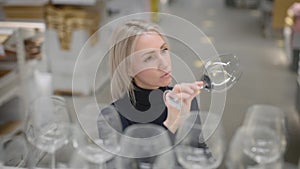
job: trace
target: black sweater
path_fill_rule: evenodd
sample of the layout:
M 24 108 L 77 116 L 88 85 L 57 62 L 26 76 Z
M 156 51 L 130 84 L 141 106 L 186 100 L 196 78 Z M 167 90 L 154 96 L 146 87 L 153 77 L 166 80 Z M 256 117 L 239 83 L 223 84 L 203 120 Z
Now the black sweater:
M 115 108 L 119 115 L 122 125 L 123 132 L 128 126 L 135 124 L 140 124 L 149 123 L 161 126 L 169 131 L 167 127 L 162 123 L 166 120 L 168 112 L 167 108 L 164 103 L 163 98 L 163 92 L 167 90 L 172 90 L 172 87 L 167 86 L 158 88 L 154 90 L 144 89 L 134 85 L 135 105 L 131 102 L 127 93 L 123 98 L 119 99 L 111 104 Z M 199 110 L 198 104 L 196 99 L 194 98 L 191 104 L 191 111 L 195 111 Z M 175 140 L 175 136 L 172 132 L 168 132 L 173 145 Z M 204 147 L 208 147 L 204 142 L 199 146 Z
M 172 87 L 166 86 L 168 87 L 161 87 L 157 89 L 153 90 L 140 88 L 136 85 L 134 85 L 135 104 L 131 102 L 129 96 L 127 95 L 111 104 L 116 108 L 116 109 L 120 116 L 121 121 L 123 130 L 129 126 L 134 124 L 138 124 L 149 123 L 158 125 L 163 127 L 167 129 L 163 124 L 167 117 L 168 112 L 167 108 L 164 103 L 163 98 L 163 92 L 167 90 L 172 90 Z M 191 106 L 191 110 L 199 110 L 198 105 L 196 99 L 193 99 Z

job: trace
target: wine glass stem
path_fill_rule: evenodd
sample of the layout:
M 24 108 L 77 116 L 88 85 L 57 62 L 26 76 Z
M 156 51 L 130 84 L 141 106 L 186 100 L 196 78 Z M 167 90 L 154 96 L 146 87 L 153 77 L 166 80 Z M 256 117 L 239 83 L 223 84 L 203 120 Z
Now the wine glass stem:
M 51 169 L 55 169 L 55 152 L 54 152 L 52 153 L 51 154 Z

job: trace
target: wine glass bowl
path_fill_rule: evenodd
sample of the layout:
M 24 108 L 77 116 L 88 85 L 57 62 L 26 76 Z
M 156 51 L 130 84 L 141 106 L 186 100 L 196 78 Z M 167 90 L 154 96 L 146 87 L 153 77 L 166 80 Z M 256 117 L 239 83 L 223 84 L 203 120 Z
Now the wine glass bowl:
M 78 126 L 74 125 L 73 130 L 73 144 L 76 149 L 73 154 L 71 159 L 69 163 L 70 168 L 84 168 L 88 169 L 95 168 L 100 168 L 108 161 L 113 158 L 114 155 L 109 152 L 106 151 L 93 142 L 89 138 L 83 130 Z
M 71 120 L 68 112 L 63 98 L 58 96 L 44 96 L 35 100 L 31 105 L 29 110 L 25 127 L 26 135 L 27 140 L 34 146 L 39 149 L 46 152 L 50 153 L 52 156 L 52 160 L 51 167 L 55 169 L 55 160 L 54 155 L 55 151 L 63 146 L 68 143 L 70 136 L 70 126 Z
M 181 125 L 176 135 L 175 141 L 177 145 L 175 149 L 176 154 L 178 162 L 185 168 L 194 169 L 202 169 L 200 168 L 210 169 L 217 168 L 221 164 L 225 151 L 225 140 L 224 135 L 221 123 L 218 128 L 214 128 L 214 125 L 209 124 L 201 125 L 200 115 L 196 112 L 191 112 L 190 114 L 184 121 Z
M 280 142 L 279 138 L 274 131 L 264 126 L 258 126 L 249 126 L 244 128 L 244 132 L 245 132 L 244 136 L 243 145 L 243 152 L 248 156 L 259 164 L 266 164 L 275 161 L 280 158 L 281 151 L 280 148 Z
M 122 127 L 121 120 L 118 113 L 117 112 L 113 106 L 105 106 L 105 107 L 101 109 L 100 113 L 98 116 L 97 122 L 98 132 L 99 138 L 95 139 L 94 138 L 94 143 L 101 147 L 103 149 L 113 154 L 118 154 L 120 150 L 120 144 L 119 146 L 120 139 L 120 135 L 122 132 Z
M 210 92 L 224 92 L 231 88 L 240 78 L 242 74 L 242 72 L 240 66 L 240 62 L 237 56 L 236 56 L 232 54 L 223 54 L 218 57 L 212 58 L 203 65 L 205 69 L 204 73 L 200 79 L 204 83 L 201 89 L 205 89 Z M 171 105 L 176 108 L 179 109 L 181 108 L 181 104 L 180 99 L 172 97 L 170 94 L 166 100 L 166 94 L 172 90 L 166 90 L 163 95 L 165 103 L 168 100 Z
M 171 142 L 167 131 L 160 126 L 151 124 L 137 124 L 129 126 L 124 132 L 124 134 L 121 138 L 121 150 L 120 155 L 117 159 L 117 169 L 137 168 L 138 169 L 158 169 L 173 168 L 174 164 L 174 158 L 173 154 L 171 150 Z
M 281 153 L 283 154 L 285 151 L 287 143 L 287 139 L 286 137 L 287 133 L 286 120 L 285 116 L 282 110 L 277 107 L 269 105 L 258 104 L 252 106 L 248 108 L 245 119 L 243 123 L 244 126 L 255 126 L 259 125 L 260 126 L 264 126 L 274 131 L 276 135 L 278 135 L 281 147 Z
M 232 54 L 223 54 L 218 57 L 210 60 L 204 65 L 205 68 L 205 72 L 201 79 L 204 83 L 203 87 L 209 91 L 220 92 L 221 92 L 225 91 L 229 89 L 238 81 L 242 74 L 242 72 L 240 66 L 240 62 L 237 56 L 236 56 Z

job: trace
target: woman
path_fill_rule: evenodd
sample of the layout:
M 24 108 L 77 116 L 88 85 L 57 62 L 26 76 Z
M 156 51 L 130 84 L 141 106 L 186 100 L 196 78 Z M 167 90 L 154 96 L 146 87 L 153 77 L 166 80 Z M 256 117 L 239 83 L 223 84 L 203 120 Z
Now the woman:
M 115 31 L 109 60 L 111 75 L 111 91 L 114 102 L 112 104 L 116 109 L 120 116 L 122 124 L 123 130 L 130 125 L 140 123 L 151 123 L 159 125 L 165 128 L 174 134 L 181 123 L 182 116 L 187 112 L 182 110 L 198 110 L 198 106 L 195 97 L 200 93 L 200 89 L 204 82 L 187 83 L 177 84 L 173 87 L 169 86 L 172 80 L 171 71 L 172 71 L 170 54 L 169 53 L 169 46 L 167 41 L 157 26 L 140 20 L 131 20 L 123 25 Z M 169 104 L 168 95 L 181 100 L 181 111 L 170 104 Z M 171 90 L 166 95 L 166 100 L 162 99 L 166 90 Z

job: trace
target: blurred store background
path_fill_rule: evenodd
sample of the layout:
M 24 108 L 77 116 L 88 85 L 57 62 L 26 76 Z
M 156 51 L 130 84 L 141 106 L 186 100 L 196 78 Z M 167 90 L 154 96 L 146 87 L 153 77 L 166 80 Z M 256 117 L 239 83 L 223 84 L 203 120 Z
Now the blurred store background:
M 98 65 L 97 52 L 104 52 L 108 46 L 110 36 L 104 32 L 94 34 L 99 28 L 116 19 L 123 16 L 140 12 L 154 12 L 147 20 L 160 24 L 160 19 L 155 12 L 161 12 L 171 14 L 185 19 L 203 31 L 219 53 L 234 53 L 240 60 L 243 73 L 241 79 L 227 93 L 226 103 L 222 120 L 226 134 L 227 146 L 227 151 L 234 146 L 229 146 L 239 127 L 244 125 L 247 112 L 251 111 L 250 107 L 257 105 L 270 105 L 279 109 L 283 114 L 286 143 L 282 159 L 285 164 L 283 168 L 297 168 L 300 157 L 300 33 L 300 1 L 296 0 L 135 0 L 0 0 L 0 135 L 1 145 L 0 162 L 8 166 L 30 167 L 30 155 L 38 158 L 39 166 L 43 167 L 43 163 L 48 163 L 50 156 L 46 153 L 37 150 L 26 141 L 24 127 L 26 122 L 27 112 L 33 101 L 40 96 L 55 94 L 64 97 L 73 122 L 77 123 L 77 116 L 81 116 L 88 124 L 90 119 L 96 121 L 94 116 L 77 113 L 74 110 L 81 110 L 94 100 L 94 92 L 98 103 L 107 104 L 110 100 L 109 80 L 107 67 L 105 63 Z M 69 160 L 72 144 L 57 151 L 56 156 L 57 163 L 62 162 L 60 167 L 64 167 L 63 163 Z M 200 105 L 201 109 L 208 110 L 210 105 L 210 93 L 202 92 Z M 76 83 L 72 88 L 72 81 L 75 64 L 79 54 L 87 57 L 77 66 Z M 226 153 L 222 163 L 219 168 L 230 168 L 227 162 L 231 160 Z M 173 29 L 179 32 L 185 28 L 171 26 L 167 29 Z M 94 69 L 99 69 L 96 79 L 91 75 Z M 191 62 L 195 69 L 199 68 L 199 64 L 196 60 Z M 81 53 L 82 45 L 86 45 L 86 52 Z M 203 39 L 191 36 L 200 43 Z M 91 122 L 90 128 L 95 127 Z M 241 163 L 246 161 L 241 159 Z M 88 39 L 89 43 L 85 44 Z

